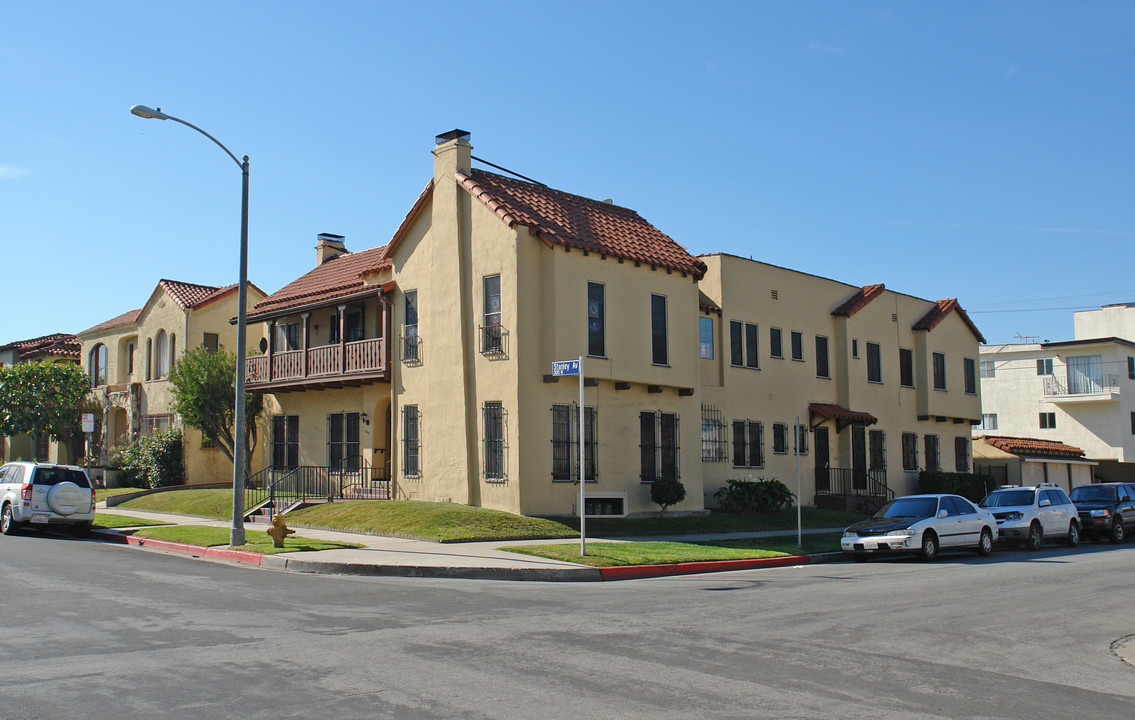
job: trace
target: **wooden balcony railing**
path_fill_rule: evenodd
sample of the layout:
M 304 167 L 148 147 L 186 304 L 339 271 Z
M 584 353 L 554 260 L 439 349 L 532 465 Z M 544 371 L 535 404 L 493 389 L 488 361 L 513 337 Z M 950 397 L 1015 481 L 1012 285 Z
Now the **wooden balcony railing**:
M 298 350 L 277 352 L 270 354 L 246 358 L 246 379 L 249 389 L 286 384 L 302 384 L 304 380 L 324 381 L 361 376 L 372 376 L 384 374 L 387 368 L 387 351 L 385 339 L 381 337 Z

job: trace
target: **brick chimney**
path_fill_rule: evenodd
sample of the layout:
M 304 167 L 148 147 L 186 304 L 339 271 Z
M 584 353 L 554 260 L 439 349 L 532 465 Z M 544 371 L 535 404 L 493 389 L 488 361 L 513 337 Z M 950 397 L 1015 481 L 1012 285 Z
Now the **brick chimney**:
M 344 241 L 344 236 L 322 233 L 317 236 L 317 243 L 316 247 L 317 255 L 317 267 L 331 259 L 340 255 L 347 253 Z

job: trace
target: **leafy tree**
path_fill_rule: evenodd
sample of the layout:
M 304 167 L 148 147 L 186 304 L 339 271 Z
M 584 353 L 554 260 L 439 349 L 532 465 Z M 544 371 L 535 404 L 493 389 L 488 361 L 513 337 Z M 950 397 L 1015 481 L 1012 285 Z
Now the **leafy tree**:
M 652 484 L 650 492 L 652 501 L 661 507 L 659 518 L 663 517 L 667 508 L 683 501 L 686 495 L 686 491 L 683 484 L 677 478 L 656 478 Z
M 181 417 L 184 424 L 202 431 L 206 437 L 214 439 L 230 461 L 234 462 L 236 444 L 234 437 L 236 366 L 236 356 L 222 347 L 211 353 L 202 345 L 182 353 L 170 370 L 169 377 L 174 396 L 174 409 Z M 246 393 L 245 436 L 243 440 L 246 451 L 245 477 L 250 473 L 252 455 L 257 443 L 257 418 L 263 413 L 264 402 L 262 393 Z
M 57 441 L 67 442 L 80 428 L 80 415 L 85 400 L 90 392 L 90 379 L 80 366 L 70 363 L 54 363 L 30 362 L 0 368 L 0 435 L 45 434 Z

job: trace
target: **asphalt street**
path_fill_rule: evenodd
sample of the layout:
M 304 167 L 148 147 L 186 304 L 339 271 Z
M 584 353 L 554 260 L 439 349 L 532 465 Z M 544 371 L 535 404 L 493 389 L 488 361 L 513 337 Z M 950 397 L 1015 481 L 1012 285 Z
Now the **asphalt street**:
M 1010 718 L 1135 717 L 1135 668 L 1122 659 L 1135 657 L 1135 543 L 998 552 L 990 559 L 958 554 L 929 565 L 910 560 L 810 566 L 607 583 L 556 583 L 324 576 L 251 569 L 63 537 L 28 535 L 0 539 L 0 718 L 486 718 Z

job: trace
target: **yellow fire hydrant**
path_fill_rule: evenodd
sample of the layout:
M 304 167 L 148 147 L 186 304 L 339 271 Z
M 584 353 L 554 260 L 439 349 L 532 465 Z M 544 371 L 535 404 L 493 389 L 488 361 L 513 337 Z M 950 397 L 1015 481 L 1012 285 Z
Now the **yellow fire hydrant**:
M 275 514 L 272 519 L 270 528 L 266 532 L 273 538 L 274 547 L 280 548 L 284 547 L 284 541 L 287 536 L 295 534 L 295 530 L 288 528 L 285 524 L 283 515 Z

